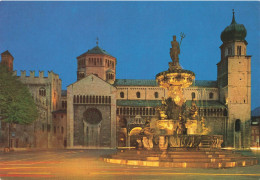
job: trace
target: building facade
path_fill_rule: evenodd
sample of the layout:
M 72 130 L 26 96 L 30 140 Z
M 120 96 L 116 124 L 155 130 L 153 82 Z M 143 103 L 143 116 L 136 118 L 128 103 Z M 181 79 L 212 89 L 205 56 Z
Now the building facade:
M 34 124 L 37 133 L 34 134 L 35 147 L 41 146 L 39 142 L 44 142 L 44 147 L 52 147 L 54 143 L 57 147 L 82 148 L 106 148 L 127 147 L 135 145 L 137 136 L 147 121 L 154 122 L 158 117 L 156 107 L 160 106 L 162 97 L 167 98 L 167 90 L 160 88 L 155 80 L 123 79 L 116 79 L 116 69 L 117 59 L 103 49 L 99 47 L 97 42 L 97 46 L 77 57 L 77 81 L 67 87 L 67 90 L 61 91 L 61 81 L 58 76 L 52 72 L 48 72 L 48 77 L 43 77 L 42 73 L 35 79 L 33 71 L 28 78 L 23 71 L 20 80 L 28 86 L 39 108 L 41 116 Z M 224 139 L 223 146 L 237 148 L 249 148 L 251 136 L 250 124 L 251 114 L 251 56 L 246 54 L 247 42 L 245 39 L 246 35 L 246 30 L 244 26 L 236 23 L 234 13 L 231 24 L 225 28 L 221 35 L 221 39 L 223 43 L 220 47 L 221 53 L 220 61 L 217 65 L 218 74 L 216 81 L 195 80 L 191 86 L 184 89 L 184 95 L 186 99 L 186 107 L 190 109 L 193 99 L 198 107 L 198 116 L 199 120 L 204 119 L 209 134 L 219 135 L 223 135 Z M 2 62 L 10 68 L 13 66 L 13 56 L 6 57 L 6 51 L 2 56 Z

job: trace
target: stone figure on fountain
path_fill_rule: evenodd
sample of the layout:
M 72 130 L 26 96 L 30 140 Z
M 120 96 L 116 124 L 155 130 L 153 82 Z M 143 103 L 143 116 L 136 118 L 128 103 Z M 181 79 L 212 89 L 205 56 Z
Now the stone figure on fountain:
M 172 48 L 171 46 L 170 51 L 170 56 L 172 60 L 173 61 L 169 63 L 170 67 L 170 71 L 172 69 L 181 69 L 179 62 L 180 46 L 178 42 L 177 40 L 176 42 L 176 37 L 174 34 L 173 39 L 173 41 L 171 41 Z
M 197 117 L 198 109 L 194 100 L 195 99 L 192 99 L 190 111 L 190 119 L 195 120 Z
M 161 103 L 163 104 L 156 109 L 159 111 L 161 121 L 162 120 L 169 118 L 168 117 L 166 113 L 168 108 L 168 106 L 164 97 L 162 97 L 162 102 Z
M 144 136 L 143 137 L 142 139 L 143 147 L 148 150 L 154 149 L 153 148 L 153 141 L 154 131 L 150 126 L 150 120 L 146 120 L 146 122 L 144 128 L 140 131 L 140 135 Z M 140 143 L 140 141 L 138 142 Z M 138 145 L 140 146 L 142 145 Z

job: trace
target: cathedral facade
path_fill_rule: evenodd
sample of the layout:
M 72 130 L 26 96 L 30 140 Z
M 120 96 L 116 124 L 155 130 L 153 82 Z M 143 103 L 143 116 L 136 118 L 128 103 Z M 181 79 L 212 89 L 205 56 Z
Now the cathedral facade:
M 46 147 L 91 148 L 106 148 L 129 147 L 135 146 L 136 139 L 140 131 L 144 126 L 146 122 L 152 122 L 159 117 L 156 108 L 161 105 L 161 98 L 167 98 L 167 90 L 160 88 L 155 80 L 121 79 L 116 79 L 116 69 L 117 59 L 96 44 L 97 46 L 77 57 L 77 81 L 67 87 L 67 90 L 61 90 L 61 81 L 58 75 L 50 71 L 47 78 L 40 76 L 34 79 L 34 71 L 27 78 L 23 73 L 20 78 L 30 89 L 41 113 L 41 117 L 34 123 L 36 128 L 33 135 L 34 139 L 32 143 L 38 148 L 39 142 L 42 137 Z M 224 145 L 222 146 L 236 148 L 250 148 L 251 92 L 251 56 L 248 56 L 246 52 L 247 45 L 246 36 L 246 30 L 244 26 L 236 23 L 234 15 L 231 24 L 225 28 L 221 35 L 221 39 L 223 43 L 220 47 L 221 53 L 221 58 L 217 66 L 217 80 L 213 81 L 199 80 L 194 80 L 193 84 L 189 87 L 184 89 L 184 93 L 187 108 L 191 107 L 193 100 L 198 108 L 198 116 L 199 120 L 204 120 L 206 126 L 209 130 L 208 134 L 223 135 Z M 4 60 L 2 55 L 2 63 L 8 65 L 13 63 L 13 57 L 8 60 Z

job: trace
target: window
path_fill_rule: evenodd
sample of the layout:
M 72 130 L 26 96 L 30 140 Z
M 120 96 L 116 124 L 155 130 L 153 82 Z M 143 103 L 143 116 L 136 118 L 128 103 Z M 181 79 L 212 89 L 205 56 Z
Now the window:
M 209 99 L 213 99 L 214 95 L 211 91 L 209 94 Z
M 191 97 L 192 95 L 192 99 L 195 99 L 195 92 L 192 92 Z
M 39 89 L 39 95 L 42 96 L 46 96 L 46 89 L 42 87 Z
M 237 46 L 237 55 L 240 56 L 241 56 L 241 46 Z
M 158 98 L 158 92 L 155 92 L 154 94 L 155 98 Z
M 124 92 L 120 92 L 120 98 L 124 98 Z
M 62 109 L 66 109 L 67 107 L 67 101 L 62 101 Z M 75 104 L 75 95 L 73 100 L 74 102 Z
M 228 55 L 232 55 L 232 48 L 228 48 Z
M 56 134 L 56 126 L 54 126 L 54 134 Z
M 140 98 L 140 92 L 137 92 L 136 94 L 137 98 Z
M 62 125 L 61 130 L 62 135 L 64 133 L 64 129 Z
M 240 119 L 237 119 L 235 122 L 235 132 L 239 132 L 240 130 L 240 123 L 241 123 Z

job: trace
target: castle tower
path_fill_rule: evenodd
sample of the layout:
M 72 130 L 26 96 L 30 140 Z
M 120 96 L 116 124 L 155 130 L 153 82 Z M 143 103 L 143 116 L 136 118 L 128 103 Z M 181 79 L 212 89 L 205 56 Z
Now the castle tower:
M 226 104 L 228 109 L 227 133 L 227 137 L 225 145 L 226 147 L 243 148 L 250 148 L 250 129 L 251 107 L 251 57 L 246 54 L 247 42 L 245 39 L 247 32 L 243 24 L 236 24 L 234 12 L 231 24 L 225 28 L 221 35 L 221 39 L 223 43 L 220 47 L 221 51 L 221 61 L 217 65 L 218 72 L 217 75 L 218 85 L 220 93 L 220 101 Z
M 77 74 L 77 80 L 79 80 L 91 74 L 93 74 L 97 76 L 111 84 L 113 84 L 115 80 L 116 70 L 116 58 L 111 55 L 107 52 L 99 47 L 98 44 L 98 40 L 97 42 L 97 46 L 83 54 L 78 57 L 77 58 L 78 63 Z
M 14 58 L 8 50 L 4 52 L 1 54 L 1 64 L 3 64 L 7 66 L 9 71 L 13 72 L 11 71 L 13 71 L 13 62 Z

